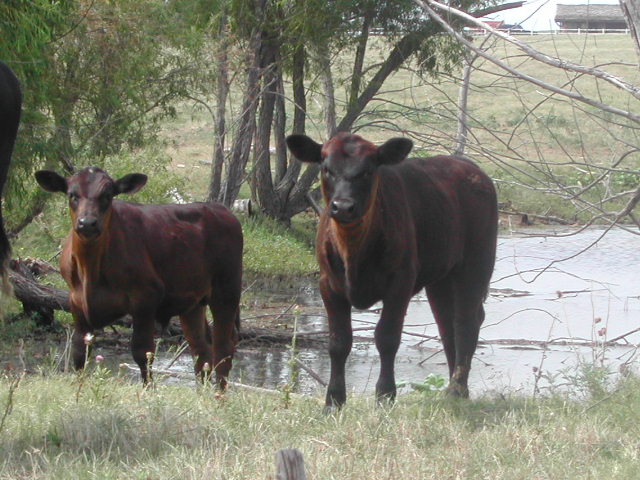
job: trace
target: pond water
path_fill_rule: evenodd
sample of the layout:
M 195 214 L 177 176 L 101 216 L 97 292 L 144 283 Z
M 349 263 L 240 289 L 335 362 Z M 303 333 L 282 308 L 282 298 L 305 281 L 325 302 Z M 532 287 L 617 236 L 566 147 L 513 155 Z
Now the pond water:
M 572 379 L 581 372 L 580 365 L 602 364 L 615 373 L 625 367 L 636 368 L 636 347 L 640 344 L 640 332 L 629 333 L 640 326 L 640 237 L 621 229 L 614 229 L 606 233 L 601 229 L 591 229 L 573 235 L 570 230 L 548 229 L 534 232 L 504 234 L 499 237 L 497 259 L 490 295 L 485 305 L 486 319 L 480 335 L 481 341 L 472 364 L 470 387 L 472 396 L 487 392 L 518 392 L 530 394 L 573 384 Z M 412 300 L 405 322 L 404 332 L 396 363 L 397 381 L 422 381 L 431 373 L 447 377 L 448 372 L 435 324 L 425 295 L 420 293 Z M 354 311 L 355 342 L 347 366 L 348 391 L 356 394 L 373 392 L 380 365 L 371 330 L 379 315 L 374 308 L 368 311 Z M 240 349 L 234 362 L 232 379 L 255 386 L 277 388 L 290 381 L 290 349 L 273 347 L 266 349 Z M 298 355 L 301 361 L 327 382 L 329 375 L 329 360 L 326 348 L 301 350 Z M 306 289 L 298 293 L 272 291 L 261 294 L 287 302 L 294 302 L 322 307 L 317 289 Z M 326 318 L 321 314 L 301 317 L 300 331 L 326 331 Z M 299 392 L 322 394 L 324 388 L 305 371 L 299 371 Z M 191 371 L 191 359 L 182 357 L 175 367 Z M 622 336 L 611 346 L 603 343 Z

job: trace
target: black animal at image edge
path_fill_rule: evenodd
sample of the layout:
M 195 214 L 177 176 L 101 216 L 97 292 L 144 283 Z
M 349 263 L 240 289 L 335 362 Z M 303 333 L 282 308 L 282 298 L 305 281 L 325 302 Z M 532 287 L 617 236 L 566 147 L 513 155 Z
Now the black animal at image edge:
M 6 264 L 11 250 L 4 225 L 2 214 L 2 194 L 7 178 L 21 115 L 22 95 L 19 81 L 13 71 L 4 63 L 0 61 L 0 280 L 6 273 Z

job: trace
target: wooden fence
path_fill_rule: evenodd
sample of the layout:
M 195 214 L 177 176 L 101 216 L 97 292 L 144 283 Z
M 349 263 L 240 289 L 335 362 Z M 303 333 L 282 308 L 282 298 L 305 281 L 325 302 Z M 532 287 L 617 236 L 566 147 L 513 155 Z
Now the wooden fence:
M 560 35 L 575 34 L 580 35 L 595 34 L 599 35 L 604 34 L 610 34 L 629 35 L 630 33 L 629 29 L 608 29 L 604 28 L 598 29 L 579 29 L 538 30 L 510 29 L 499 29 L 497 30 L 514 36 L 531 35 Z M 478 28 L 465 29 L 465 33 L 475 36 L 483 36 L 491 33 L 487 30 Z

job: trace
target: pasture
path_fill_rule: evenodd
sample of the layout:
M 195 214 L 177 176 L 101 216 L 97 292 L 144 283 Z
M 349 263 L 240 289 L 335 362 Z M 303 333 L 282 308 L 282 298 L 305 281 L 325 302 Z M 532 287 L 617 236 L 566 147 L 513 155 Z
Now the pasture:
M 629 377 L 612 391 L 600 391 L 593 377 L 592 396 L 582 403 L 555 396 L 539 399 L 508 397 L 477 398 L 473 401 L 455 401 L 432 394 L 406 394 L 391 408 L 377 408 L 372 397 L 354 397 L 344 409 L 333 415 L 323 415 L 319 398 L 248 392 L 232 388 L 224 397 L 217 397 L 208 389 L 197 391 L 189 387 L 160 385 L 148 390 L 96 368 L 83 376 L 61 375 L 43 367 L 39 375 L 24 377 L 19 384 L 5 376 L 0 381 L 0 479 L 198 479 L 207 480 L 274 479 L 274 453 L 281 448 L 298 448 L 304 455 L 308 479 L 367 480 L 374 478 L 415 479 L 479 479 L 512 480 L 593 478 L 628 479 L 640 476 L 640 380 Z
M 486 395 L 472 391 L 472 401 L 453 401 L 438 394 L 402 394 L 391 408 L 376 408 L 373 395 L 352 395 L 346 408 L 332 416 L 323 415 L 320 397 L 291 394 L 286 388 L 279 393 L 256 393 L 233 388 L 221 398 L 208 388 L 160 383 L 149 389 L 103 368 L 89 368 L 85 374 L 60 374 L 58 350 L 24 359 L 33 373 L 22 378 L 14 350 L 25 333 L 22 323 L 3 329 L 2 356 L 13 359 L 0 379 L 0 479 L 30 478 L 199 479 L 243 479 L 274 478 L 273 456 L 279 448 L 298 447 L 305 456 L 308 478 L 327 479 L 413 478 L 436 479 L 478 478 L 511 479 L 636 478 L 640 476 L 639 380 L 631 374 L 612 386 L 597 369 L 573 378 L 574 384 L 564 385 L 562 394 L 551 389 L 544 398 L 523 398 L 512 394 Z M 521 211 L 584 219 L 574 206 L 544 190 L 522 188 L 522 180 L 537 162 L 578 184 L 592 178 L 591 165 L 609 165 L 619 157 L 625 145 L 638 143 L 636 130 L 612 122 L 608 131 L 601 121 L 585 121 L 581 110 L 511 79 L 499 77 L 485 64 L 474 74 L 470 102 L 472 124 L 479 127 L 467 152 L 496 180 L 500 202 L 513 204 Z M 457 97 L 457 85 L 445 77 L 425 83 L 414 70 L 404 69 L 393 75 L 358 132 L 377 142 L 409 131 L 424 139 L 423 149 L 430 154 L 450 151 L 455 131 L 453 104 Z M 167 144 L 126 159 L 114 159 L 106 167 L 115 174 L 129 173 L 132 162 L 138 171 L 155 174 L 146 193 L 132 199 L 145 202 L 169 191 L 188 200 L 202 200 L 207 188 L 212 139 L 209 113 L 190 104 L 181 104 L 176 118 L 164 126 L 163 137 Z M 317 270 L 312 244 L 315 217 L 305 214 L 295 218 L 293 231 L 261 218 L 243 218 L 245 271 L 249 277 L 312 276 Z M 558 56 L 603 67 L 640 85 L 637 67 L 623 64 L 636 58 L 628 36 L 534 36 L 532 44 Z M 14 256 L 36 256 L 55 262 L 60 240 L 68 228 L 63 198 L 50 201 L 42 215 L 14 243 Z M 575 87 L 625 108 L 633 108 L 632 102 L 587 80 Z M 508 48 L 501 53 L 528 71 L 536 71 L 551 82 L 558 75 L 545 67 L 535 67 Z M 639 160 L 630 156 L 628 177 L 614 177 L 613 188 L 625 189 L 637 184 Z M 319 129 L 309 134 L 321 139 L 319 101 L 308 103 Z M 157 167 L 152 159 L 171 157 L 167 171 Z M 243 301 L 243 318 L 257 309 L 253 302 Z M 404 106 L 399 112 L 385 109 L 385 101 Z M 501 154 L 512 163 L 506 166 L 495 160 Z M 571 390 L 589 393 L 577 400 Z M 69 323 L 69 315 L 57 314 L 62 323 Z M 371 51 L 369 62 L 376 62 L 376 53 Z M 525 115 L 536 104 L 535 115 Z M 524 177 L 514 176 L 514 165 Z M 53 275 L 46 280 L 61 283 Z

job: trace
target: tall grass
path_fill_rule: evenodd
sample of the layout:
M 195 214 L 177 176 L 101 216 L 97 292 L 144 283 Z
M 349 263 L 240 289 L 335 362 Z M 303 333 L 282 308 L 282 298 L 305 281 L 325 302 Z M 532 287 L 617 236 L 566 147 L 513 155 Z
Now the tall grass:
M 370 397 L 353 397 L 342 411 L 332 416 L 324 415 L 318 398 L 293 396 L 286 407 L 284 396 L 234 390 L 218 399 L 210 389 L 160 385 L 146 390 L 121 378 L 91 374 L 78 394 L 78 378 L 71 375 L 51 374 L 24 378 L 13 394 L 11 409 L 0 437 L 0 479 L 63 479 L 109 478 L 120 479 L 273 479 L 273 455 L 278 449 L 296 447 L 303 452 L 309 479 L 505 479 L 511 480 L 596 478 L 617 479 L 640 478 L 640 381 L 630 377 L 602 398 L 578 402 L 560 396 L 541 399 L 509 398 L 482 398 L 471 401 L 452 401 L 436 395 L 404 394 L 391 408 L 378 408 Z M 5 410 L 11 378 L 0 378 L 0 410 Z

